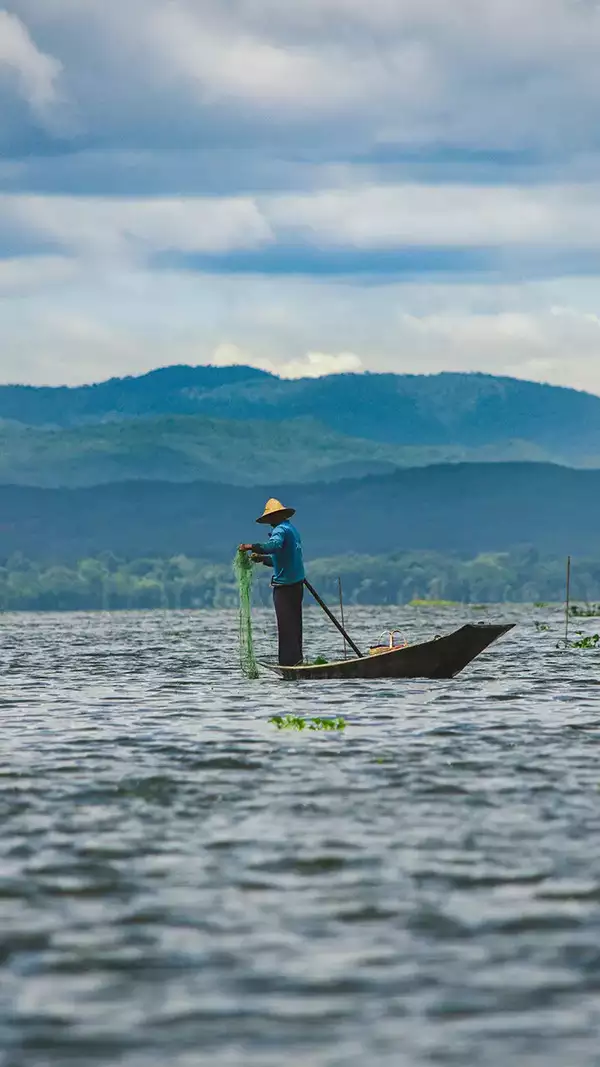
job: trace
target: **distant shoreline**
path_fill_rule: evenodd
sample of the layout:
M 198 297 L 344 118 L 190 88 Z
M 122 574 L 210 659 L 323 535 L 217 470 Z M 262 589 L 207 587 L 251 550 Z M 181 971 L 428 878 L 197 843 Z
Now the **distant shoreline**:
M 354 610 L 383 610 L 409 612 L 416 616 L 422 613 L 455 612 L 460 610 L 477 614 L 483 614 L 491 609 L 504 608 L 512 610 L 530 610 L 531 612 L 556 611 L 564 612 L 564 604 L 558 601 L 541 604 L 524 601 L 491 601 L 484 604 L 459 603 L 401 604 L 363 603 L 349 605 Z M 155 607 L 147 608 L 137 607 L 93 608 L 0 608 L 0 619 L 12 615 L 137 615 L 175 615 L 216 614 L 226 612 L 237 615 L 237 605 L 230 605 L 215 607 L 188 607 L 184 608 L 168 607 Z M 270 604 L 257 604 L 253 610 L 268 613 L 271 609 Z M 307 601 L 304 606 L 304 611 L 318 611 L 318 606 Z M 574 624 L 586 616 L 572 616 Z M 332 605 L 335 611 L 335 604 L 332 600 Z
M 348 608 L 357 605 L 399 609 L 412 605 L 415 611 L 441 610 L 454 605 L 474 610 L 477 605 L 504 604 L 561 604 L 565 598 L 565 558 L 542 555 L 531 547 L 504 553 L 483 553 L 471 558 L 435 552 L 407 551 L 384 555 L 345 555 L 306 561 L 311 583 L 333 607 L 339 600 L 338 578 L 342 582 L 344 601 Z M 238 590 L 231 563 L 216 563 L 183 555 L 123 559 L 107 551 L 69 563 L 32 560 L 18 552 L 0 562 L 0 611 L 48 612 L 235 609 L 238 604 Z M 571 580 L 572 603 L 600 603 L 600 560 L 574 557 Z M 270 579 L 264 567 L 256 569 L 252 593 L 253 605 L 271 607 Z

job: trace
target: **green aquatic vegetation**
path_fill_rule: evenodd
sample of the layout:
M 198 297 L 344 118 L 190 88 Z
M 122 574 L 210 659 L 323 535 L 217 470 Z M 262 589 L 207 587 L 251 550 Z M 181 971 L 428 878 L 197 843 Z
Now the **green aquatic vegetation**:
M 570 612 L 573 617 L 590 618 L 600 617 L 600 605 L 588 604 L 584 607 L 580 607 L 575 604 L 571 606 Z
M 309 720 L 297 716 L 287 715 L 285 716 L 274 716 L 269 719 L 270 723 L 276 726 L 277 729 L 292 729 L 298 731 L 306 729 L 314 731 L 335 731 L 344 730 L 346 726 L 344 719 L 340 717 L 333 719 L 327 719 L 316 717 Z
M 535 602 L 533 606 L 538 609 L 540 609 L 548 607 L 549 605 L 548 603 L 540 601 L 536 602 Z
M 276 726 L 279 729 L 294 729 L 299 731 L 306 728 L 306 722 L 303 718 L 289 715 L 284 716 L 274 716 L 269 719 L 269 723 Z
M 314 730 L 344 730 L 346 726 L 345 719 L 338 717 L 334 719 L 313 718 L 309 726 L 309 729 Z
M 312 661 L 311 665 L 314 666 L 326 665 L 329 661 L 321 655 L 319 655 Z
M 586 649 L 598 649 L 600 644 L 600 634 L 589 635 L 585 635 L 581 632 L 577 632 L 578 640 L 569 642 L 569 648 Z
M 535 625 L 535 629 L 539 632 L 547 632 L 551 629 L 550 625 L 536 621 L 534 625 Z

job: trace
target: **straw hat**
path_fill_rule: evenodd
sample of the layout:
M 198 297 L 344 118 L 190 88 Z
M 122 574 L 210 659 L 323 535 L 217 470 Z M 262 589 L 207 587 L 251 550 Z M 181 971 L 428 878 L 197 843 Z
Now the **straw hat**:
M 282 521 L 291 517 L 295 514 L 295 509 L 285 507 L 276 498 L 272 498 L 267 501 L 263 514 L 255 521 L 258 523 L 271 524 L 277 515 L 278 521 Z

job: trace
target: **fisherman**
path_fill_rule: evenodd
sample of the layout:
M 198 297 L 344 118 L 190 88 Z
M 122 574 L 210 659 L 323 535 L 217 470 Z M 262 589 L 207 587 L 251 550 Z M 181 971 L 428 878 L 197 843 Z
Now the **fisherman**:
M 243 544 L 238 547 L 243 552 L 251 552 L 253 562 L 274 568 L 271 582 L 278 629 L 279 655 L 279 664 L 283 666 L 296 666 L 303 661 L 302 636 L 302 607 L 305 576 L 301 540 L 298 530 L 289 520 L 295 513 L 295 509 L 284 507 L 280 501 L 273 498 L 268 500 L 263 513 L 255 522 L 272 527 L 268 540 L 261 543 Z

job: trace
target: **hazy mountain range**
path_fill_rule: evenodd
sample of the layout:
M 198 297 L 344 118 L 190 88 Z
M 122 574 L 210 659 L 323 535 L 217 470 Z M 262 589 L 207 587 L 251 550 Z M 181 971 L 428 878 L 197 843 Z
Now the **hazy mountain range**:
M 334 481 L 349 477 L 390 473 L 397 468 L 448 462 L 548 461 L 554 458 L 551 452 L 529 442 L 510 441 L 473 448 L 460 445 L 397 445 L 342 435 L 307 417 L 280 422 L 225 420 L 201 416 L 161 415 L 51 429 L 11 422 L 0 423 L 0 483 L 53 487 L 80 487 L 117 481 L 138 480 L 194 481 L 199 479 L 241 485 L 264 484 L 271 479 L 293 482 Z
M 600 470 L 572 468 L 600 466 L 600 398 L 571 390 L 481 375 L 442 374 L 437 376 L 345 375 L 290 382 L 251 368 L 171 367 L 142 376 L 75 388 L 0 386 L 0 559 L 18 551 L 37 559 L 71 560 L 108 550 L 127 558 L 181 553 L 221 562 L 231 559 L 236 543 L 259 535 L 252 521 L 272 494 L 296 505 L 308 558 L 353 553 L 384 554 L 413 549 L 463 553 L 500 552 L 528 543 L 547 553 L 598 553 L 600 534 Z
M 286 482 L 306 482 L 391 473 L 397 467 L 449 462 L 533 461 L 600 468 L 600 397 L 571 390 L 477 374 L 443 374 L 432 376 L 404 376 L 388 374 L 337 375 L 316 379 L 284 380 L 250 367 L 168 367 L 137 378 L 115 379 L 95 385 L 72 388 L 0 387 L 0 482 L 44 486 L 83 486 L 123 480 L 214 481 L 240 485 L 265 484 L 273 477 Z
M 290 485 L 273 482 L 262 487 L 246 488 L 207 482 L 180 484 L 141 481 L 72 490 L 0 486 L 0 558 L 19 550 L 31 558 L 73 560 L 108 550 L 123 557 L 188 555 L 223 562 L 230 560 L 239 541 L 256 539 L 266 532 L 253 523 L 271 493 L 296 507 L 308 559 L 351 553 L 382 554 L 414 549 L 464 553 L 501 552 L 519 545 L 533 545 L 546 554 L 598 554 L 600 533 L 600 470 L 578 470 L 543 464 L 457 464 L 396 471 L 391 476 L 348 480 L 332 484 Z

